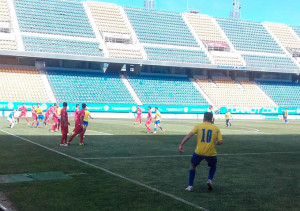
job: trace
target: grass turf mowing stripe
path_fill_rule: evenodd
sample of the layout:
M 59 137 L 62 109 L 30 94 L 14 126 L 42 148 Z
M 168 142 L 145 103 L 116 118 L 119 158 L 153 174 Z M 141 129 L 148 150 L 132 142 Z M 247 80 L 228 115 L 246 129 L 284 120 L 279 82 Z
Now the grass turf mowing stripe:
M 61 155 L 77 161 L 84 164 L 89 166 L 103 171 L 114 176 L 118 177 L 135 184 L 143 187 L 161 194 L 169 197 L 173 199 L 181 202 L 185 204 L 195 208 L 201 210 L 207 211 L 208 210 L 198 205 L 185 200 L 174 195 L 160 190 L 156 188 L 150 186 L 124 176 L 116 173 L 109 170 L 84 161 L 80 159 L 69 155 L 50 148 L 35 142 L 31 141 L 30 140 L 17 135 L 11 133 L 4 130 L 0 130 L 1 131 L 14 137 L 18 138 L 22 140 L 38 146 L 43 148 Z
M 133 159 L 150 158 L 165 158 L 182 157 L 190 157 L 193 155 L 160 155 L 156 156 L 136 156 L 128 157 L 124 156 L 116 157 L 108 157 L 90 158 L 79 158 L 77 159 L 86 160 L 92 160 L 117 159 Z M 216 156 L 228 156 L 245 155 L 260 155 L 277 154 L 300 154 L 300 152 L 269 152 L 255 153 L 248 152 L 250 153 L 241 153 L 223 154 L 219 154 Z

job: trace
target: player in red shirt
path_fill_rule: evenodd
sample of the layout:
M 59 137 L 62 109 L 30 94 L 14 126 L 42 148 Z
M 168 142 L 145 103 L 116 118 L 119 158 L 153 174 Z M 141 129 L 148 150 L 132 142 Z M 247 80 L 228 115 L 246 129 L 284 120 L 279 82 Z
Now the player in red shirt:
M 82 108 L 79 112 L 77 116 L 77 119 L 75 121 L 75 127 L 74 132 L 70 138 L 69 137 L 68 144 L 70 144 L 70 143 L 74 137 L 76 137 L 79 133 L 80 137 L 80 146 L 83 146 L 83 137 L 84 133 L 83 124 L 83 120 L 85 115 L 85 111 L 86 105 L 85 103 L 82 104 Z
M 57 131 L 58 120 L 57 107 L 57 103 L 54 103 L 53 109 L 52 111 L 53 115 L 52 118 L 53 122 L 51 130 L 51 132 L 57 132 L 58 130 Z
M 74 121 L 78 120 L 77 119 L 77 118 L 79 111 L 79 104 L 76 104 L 76 107 L 74 113 Z
M 61 110 L 61 132 L 62 134 L 60 146 L 68 146 L 67 142 L 68 126 L 69 125 L 71 124 L 68 121 L 67 104 L 65 101 L 63 104 L 63 108 Z
M 24 103 L 23 103 L 22 107 L 19 108 L 18 111 L 22 111 L 21 112 L 18 118 L 17 117 L 17 121 L 19 124 L 19 120 L 21 117 L 25 117 L 27 122 L 28 126 L 30 125 L 29 122 L 27 115 L 26 117 L 27 109 Z
M 32 114 L 32 118 L 33 120 L 31 125 L 32 129 L 34 125 L 37 121 L 37 116 L 36 112 L 35 107 L 33 104 L 31 110 Z
M 137 109 L 136 113 L 137 117 L 136 115 L 135 123 L 133 124 L 137 124 L 138 120 L 140 120 L 140 125 L 142 121 L 142 110 L 138 104 L 138 109 Z
M 46 129 L 47 127 L 47 123 L 50 124 L 50 114 L 54 113 L 53 112 L 53 106 L 49 106 L 51 107 L 46 111 L 45 115 L 45 119 L 44 122 Z
M 150 105 L 148 108 L 148 113 L 147 120 L 145 125 L 147 129 L 148 133 L 150 133 L 151 132 L 150 125 L 152 121 L 152 113 Z

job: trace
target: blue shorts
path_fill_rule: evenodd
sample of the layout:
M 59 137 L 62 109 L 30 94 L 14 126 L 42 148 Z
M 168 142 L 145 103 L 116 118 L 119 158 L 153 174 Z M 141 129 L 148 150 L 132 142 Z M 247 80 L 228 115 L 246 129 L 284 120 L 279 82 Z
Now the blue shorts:
M 156 120 L 155 123 L 156 124 L 160 124 L 160 120 Z
M 83 125 L 88 126 L 88 121 L 83 121 Z
M 227 123 L 232 119 L 226 119 L 226 123 Z
M 39 120 L 43 120 L 44 119 L 44 115 L 38 115 L 37 118 Z
M 58 118 L 58 122 L 61 122 L 61 118 Z
M 209 167 L 213 167 L 216 166 L 217 162 L 217 157 L 215 156 L 205 156 L 199 155 L 195 153 L 194 153 L 191 159 L 191 162 L 195 167 L 199 165 L 204 158 L 207 162 Z

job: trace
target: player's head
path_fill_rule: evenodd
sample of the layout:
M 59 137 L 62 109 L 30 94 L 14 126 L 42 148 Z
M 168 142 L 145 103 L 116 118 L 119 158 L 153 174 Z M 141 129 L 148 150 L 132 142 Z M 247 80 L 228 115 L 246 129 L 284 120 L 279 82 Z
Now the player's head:
M 227 109 L 227 112 L 229 112 L 229 109 Z
M 76 108 L 79 108 L 79 104 L 76 104 Z
M 138 105 L 138 108 L 140 108 L 140 105 Z
M 151 110 L 151 106 L 148 106 L 148 110 Z
M 85 109 L 86 111 L 88 108 L 88 106 L 86 106 Z
M 16 109 L 14 109 L 13 112 L 16 112 Z
M 21 104 L 24 106 L 25 106 L 25 103 Z
M 212 122 L 213 116 L 214 115 L 210 112 L 206 112 L 205 114 L 204 112 L 204 117 L 203 121 L 206 122 Z
M 63 102 L 63 107 L 66 108 L 67 108 L 67 103 L 65 102 Z
M 211 105 L 208 107 L 211 109 L 214 107 Z
M 84 102 L 82 105 L 82 109 L 85 109 L 87 106 Z
M 52 106 L 56 107 L 57 105 L 57 103 L 53 103 L 55 104 Z
M 32 108 L 35 108 L 35 105 L 32 105 Z
M 284 109 L 287 110 L 287 108 Z
M 37 103 L 37 107 L 39 108 L 40 107 L 40 103 Z
M 155 111 L 159 110 L 158 109 L 158 107 L 155 107 Z

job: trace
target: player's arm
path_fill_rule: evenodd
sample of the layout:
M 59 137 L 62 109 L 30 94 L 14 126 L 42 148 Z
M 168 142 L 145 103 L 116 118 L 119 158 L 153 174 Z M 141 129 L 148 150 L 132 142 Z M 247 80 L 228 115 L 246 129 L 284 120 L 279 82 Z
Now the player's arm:
M 215 142 L 217 146 L 218 145 L 222 145 L 223 144 L 222 135 L 219 129 L 217 137 L 217 141 Z
M 182 141 L 179 145 L 179 149 L 180 153 L 183 153 L 184 152 L 183 147 L 183 146 L 190 138 L 194 136 L 194 133 L 190 132 L 189 134 L 184 137 Z
M 80 116 L 80 124 L 83 128 L 83 122 L 84 116 Z
M 90 115 L 92 114 L 89 114 L 89 118 L 93 119 L 94 118 Z

